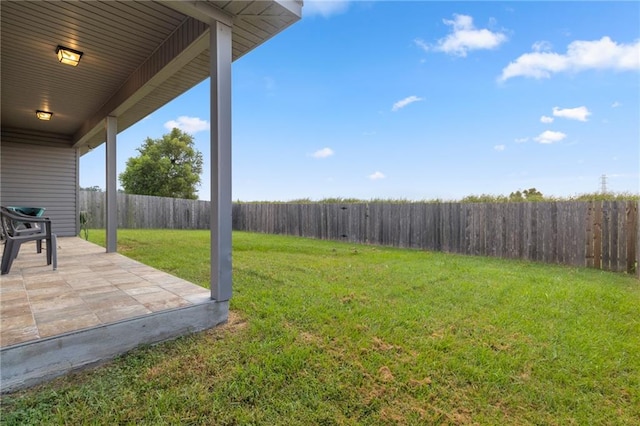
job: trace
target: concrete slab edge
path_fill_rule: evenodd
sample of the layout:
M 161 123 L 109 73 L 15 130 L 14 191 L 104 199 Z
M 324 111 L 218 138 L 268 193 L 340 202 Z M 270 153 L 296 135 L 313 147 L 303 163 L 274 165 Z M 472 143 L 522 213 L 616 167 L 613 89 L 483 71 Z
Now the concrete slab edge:
M 229 301 L 219 302 L 212 300 L 205 303 L 155 313 L 47 338 L 6 347 L 0 350 L 0 374 L 1 378 L 0 393 L 7 393 L 30 387 L 68 373 L 103 363 L 142 345 L 155 344 L 185 335 L 212 328 L 227 321 L 229 309 Z

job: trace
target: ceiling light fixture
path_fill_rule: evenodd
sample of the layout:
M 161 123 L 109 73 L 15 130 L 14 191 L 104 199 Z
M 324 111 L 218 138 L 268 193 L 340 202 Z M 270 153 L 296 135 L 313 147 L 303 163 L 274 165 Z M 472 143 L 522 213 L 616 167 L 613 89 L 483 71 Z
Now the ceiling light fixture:
M 77 66 L 84 52 L 82 52 L 72 49 L 58 45 L 56 49 L 56 52 L 59 62 L 73 66 Z
M 37 110 L 36 113 L 36 117 L 41 120 L 48 121 L 52 119 L 53 113 L 51 112 L 39 110 Z

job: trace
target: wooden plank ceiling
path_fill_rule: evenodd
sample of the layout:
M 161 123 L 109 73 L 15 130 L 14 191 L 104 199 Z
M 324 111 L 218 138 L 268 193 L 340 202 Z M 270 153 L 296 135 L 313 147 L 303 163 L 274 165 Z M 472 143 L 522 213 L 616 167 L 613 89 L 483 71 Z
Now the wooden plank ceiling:
M 1 125 L 3 129 L 16 129 L 65 135 L 83 152 L 103 142 L 102 120 L 108 113 L 118 117 L 118 132 L 125 129 L 200 82 L 209 76 L 208 27 L 204 22 L 211 22 L 207 10 L 227 16 L 233 23 L 232 44 L 234 61 L 300 19 L 301 1 L 198 1 L 193 1 L 2 1 L 0 5 L 1 99 Z M 55 50 L 58 44 L 84 52 L 78 67 L 60 64 L 56 58 Z M 39 109 L 54 112 L 52 121 L 36 120 L 35 111 Z

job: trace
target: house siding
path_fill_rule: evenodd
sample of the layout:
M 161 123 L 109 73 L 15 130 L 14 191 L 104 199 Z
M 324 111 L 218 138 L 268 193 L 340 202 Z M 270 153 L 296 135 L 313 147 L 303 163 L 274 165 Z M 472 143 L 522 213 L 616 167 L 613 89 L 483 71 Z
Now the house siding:
M 74 236 L 78 234 L 78 168 L 79 156 L 78 151 L 70 146 L 70 141 L 66 136 L 28 131 L 2 129 L 0 144 L 0 204 L 4 206 L 37 206 L 46 208 L 46 215 L 52 219 L 52 230 L 59 236 Z

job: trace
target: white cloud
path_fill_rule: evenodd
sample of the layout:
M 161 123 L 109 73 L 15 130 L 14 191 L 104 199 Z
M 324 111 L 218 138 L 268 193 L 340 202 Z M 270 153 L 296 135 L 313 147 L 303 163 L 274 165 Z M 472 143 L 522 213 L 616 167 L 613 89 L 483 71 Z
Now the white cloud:
M 325 18 L 347 11 L 350 1 L 344 0 L 305 0 L 303 8 L 303 17 L 319 15 Z
M 505 145 L 496 145 L 495 147 L 494 145 L 494 150 L 499 151 L 504 151 L 505 149 Z
M 412 103 L 423 100 L 424 99 L 417 96 L 410 96 L 394 103 L 392 107 L 392 111 L 397 111 Z
M 177 120 L 171 120 L 164 123 L 164 127 L 169 130 L 177 128 L 187 133 L 193 134 L 201 131 L 210 130 L 210 123 L 197 117 L 180 116 Z
M 534 139 L 538 142 L 542 144 L 550 144 L 561 141 L 561 140 L 565 139 L 567 135 L 561 132 L 547 130 L 535 138 Z
M 620 102 L 616 101 L 611 104 L 611 108 L 617 108 L 623 105 Z
M 545 115 L 541 116 L 540 121 L 541 122 L 546 124 L 551 123 L 554 121 L 554 117 L 544 116 Z
M 473 23 L 473 17 L 465 15 L 454 14 L 454 20 L 449 20 L 443 19 L 444 23 L 452 27 L 452 33 L 445 37 L 439 40 L 435 46 L 430 46 L 418 39 L 414 41 L 417 45 L 427 51 L 432 50 L 438 51 L 466 58 L 468 51 L 475 50 L 494 49 L 507 40 L 506 34 L 498 32 L 493 32 L 488 29 L 476 29 Z
M 569 44 L 565 54 L 543 51 L 536 51 L 522 55 L 503 69 L 499 81 L 505 81 L 510 78 L 521 76 L 539 79 L 544 78 L 550 78 L 553 73 L 564 72 L 578 72 L 590 69 L 610 69 L 618 71 L 640 70 L 640 40 L 632 44 L 618 44 L 606 36 L 599 40 L 589 41 L 576 40 Z
M 528 141 L 529 139 L 528 137 L 525 137 L 521 138 L 516 138 L 514 141 L 517 143 L 524 143 Z
M 551 43 L 550 43 L 546 41 L 536 41 L 532 46 L 532 50 L 536 52 L 550 51 L 552 47 Z
M 553 116 L 559 117 L 586 122 L 588 120 L 588 116 L 592 113 L 584 106 L 580 106 L 582 107 L 559 109 L 561 108 L 555 107 L 553 109 Z
M 371 180 L 377 180 L 384 179 L 386 176 L 382 173 L 378 171 L 377 171 L 367 177 Z
M 430 50 L 430 46 L 423 40 L 418 38 L 419 39 L 414 39 L 414 43 L 425 51 L 429 51 Z
M 333 155 L 334 155 L 334 151 L 330 148 L 326 147 L 317 151 L 312 154 L 312 157 L 319 159 L 321 159 L 329 157 Z

